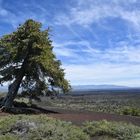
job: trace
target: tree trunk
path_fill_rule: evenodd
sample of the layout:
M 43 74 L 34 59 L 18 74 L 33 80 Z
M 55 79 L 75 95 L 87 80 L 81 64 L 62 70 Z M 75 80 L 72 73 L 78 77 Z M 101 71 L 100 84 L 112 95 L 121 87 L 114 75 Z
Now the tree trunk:
M 12 107 L 13 103 L 14 100 L 18 92 L 20 85 L 25 74 L 25 70 L 28 64 L 28 55 L 26 55 L 26 58 L 25 58 L 23 63 L 19 71 L 19 72 L 16 77 L 14 82 L 9 86 L 8 92 L 6 97 L 4 98 L 1 106 L 4 106 L 2 107 L 7 108 Z
M 33 42 L 31 41 L 28 46 L 26 52 L 24 60 L 20 69 L 15 78 L 15 80 L 9 87 L 7 96 L 4 98 L 1 106 L 5 108 L 7 108 L 12 107 L 13 103 L 14 100 L 17 94 L 21 83 L 24 76 L 25 76 L 26 68 L 28 67 L 28 63 L 29 57 L 31 50 Z
M 7 95 L 4 99 L 2 105 L 3 106 L 6 108 L 12 107 L 13 103 L 14 100 L 18 92 L 20 85 L 21 82 L 23 77 L 23 74 L 22 74 L 17 77 L 19 78 L 15 78 L 17 79 L 9 86 L 9 89 Z

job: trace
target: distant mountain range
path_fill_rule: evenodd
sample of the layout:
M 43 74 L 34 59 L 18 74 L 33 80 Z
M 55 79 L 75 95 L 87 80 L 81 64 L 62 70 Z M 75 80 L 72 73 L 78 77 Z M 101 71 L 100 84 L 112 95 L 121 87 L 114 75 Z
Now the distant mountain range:
M 122 89 L 120 90 L 125 89 L 130 89 L 130 87 L 124 86 L 110 85 L 75 85 L 77 86 L 72 86 L 72 90 L 75 91 L 79 90 L 77 91 L 81 90 L 83 91 L 83 90 L 87 91 L 88 90 L 115 90 L 119 89 L 117 90 Z
M 140 89 L 140 88 L 135 88 L 124 86 L 110 85 L 73 85 L 72 87 L 72 91 L 83 91 L 98 90 L 119 90 L 134 89 Z M 7 92 L 8 89 L 7 86 L 0 86 L 0 92 Z

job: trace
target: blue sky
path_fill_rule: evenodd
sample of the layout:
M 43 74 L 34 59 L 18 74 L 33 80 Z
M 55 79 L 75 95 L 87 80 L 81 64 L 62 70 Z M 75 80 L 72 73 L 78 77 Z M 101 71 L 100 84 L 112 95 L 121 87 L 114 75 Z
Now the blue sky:
M 140 86 L 140 0 L 0 0 L 0 36 L 14 31 L 19 24 L 24 23 L 25 20 L 31 18 L 38 21 L 42 22 L 44 30 L 48 26 L 52 28 L 51 37 L 53 41 L 54 51 L 57 56 L 57 58 L 61 60 L 66 73 L 66 78 L 69 79 L 72 85 L 87 84 L 112 84 L 117 85 L 136 86 Z

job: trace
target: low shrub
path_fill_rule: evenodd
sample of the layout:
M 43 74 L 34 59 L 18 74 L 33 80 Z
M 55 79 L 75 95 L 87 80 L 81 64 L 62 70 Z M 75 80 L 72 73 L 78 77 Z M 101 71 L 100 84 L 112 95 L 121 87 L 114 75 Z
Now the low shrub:
M 49 118 L 45 115 L 30 115 L 32 116 L 20 115 L 14 116 L 10 115 L 12 116 L 2 117 L 0 119 L 0 140 L 89 140 L 89 136 L 80 129 L 80 128 L 75 126 L 70 123 L 54 119 L 50 118 Z
M 16 136 L 12 134 L 4 134 L 6 135 L 1 135 L 0 138 L 0 140 L 18 140 L 20 139 Z
M 136 116 L 140 116 L 140 109 L 136 108 L 128 107 L 126 107 L 121 110 L 121 114 L 126 115 Z
M 83 131 L 90 135 L 92 137 L 96 136 L 100 136 L 105 135 L 110 136 L 114 138 L 117 138 L 119 140 L 139 140 L 140 138 L 140 127 L 130 124 L 128 124 L 120 122 L 109 122 L 105 120 L 101 121 L 86 122 L 83 127 Z

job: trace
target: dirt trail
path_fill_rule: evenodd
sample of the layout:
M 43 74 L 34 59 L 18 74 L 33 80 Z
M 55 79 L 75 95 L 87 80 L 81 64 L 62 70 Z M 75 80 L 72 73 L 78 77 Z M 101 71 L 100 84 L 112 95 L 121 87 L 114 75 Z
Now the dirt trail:
M 48 116 L 62 120 L 69 121 L 70 121 L 75 124 L 77 125 L 81 125 L 83 122 L 88 121 L 97 121 L 105 119 L 106 120 L 111 121 L 115 121 L 119 122 L 120 121 L 130 123 L 132 123 L 136 125 L 140 126 L 140 117 L 130 116 L 123 115 L 109 114 L 105 113 L 93 112 L 86 112 L 88 111 L 84 112 L 85 111 L 79 112 L 75 111 L 63 110 L 58 109 L 56 110 L 56 109 L 52 111 L 56 111 L 59 113 L 51 113 L 46 116 Z
M 49 108 L 45 109 L 42 109 L 43 112 L 39 112 L 35 115 L 41 114 L 45 114 L 49 117 L 51 117 L 62 120 L 66 121 L 70 121 L 74 124 L 77 125 L 81 125 L 83 122 L 88 121 L 94 121 L 105 120 L 103 119 L 110 121 L 115 121 L 120 122 L 118 121 L 125 122 L 135 124 L 135 125 L 140 126 L 140 117 L 130 116 L 123 115 L 111 114 L 104 113 L 98 112 L 79 111 L 75 111 L 63 109 L 58 109 Z M 6 113 L 5 113 L 0 110 L 0 116 L 6 116 L 10 114 Z M 39 109 L 40 111 L 40 108 Z

